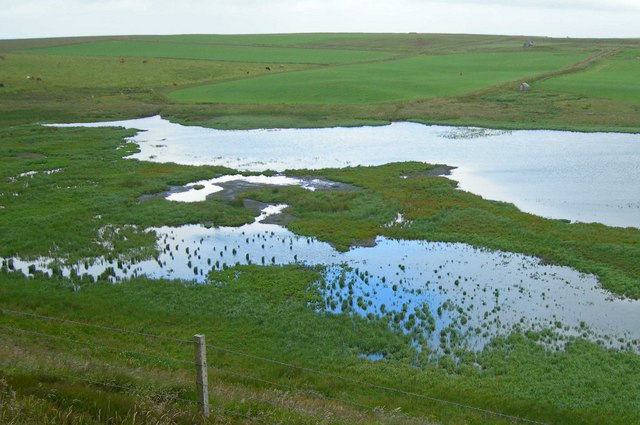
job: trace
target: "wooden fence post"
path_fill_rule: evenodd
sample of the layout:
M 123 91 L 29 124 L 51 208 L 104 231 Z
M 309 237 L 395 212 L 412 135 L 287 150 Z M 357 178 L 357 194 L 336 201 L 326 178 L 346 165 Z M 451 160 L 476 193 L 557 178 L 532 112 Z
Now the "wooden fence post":
M 208 385 L 206 357 L 206 352 L 205 335 L 194 335 L 195 351 L 196 383 L 196 388 L 197 400 L 201 407 L 201 412 L 204 417 L 209 417 Z

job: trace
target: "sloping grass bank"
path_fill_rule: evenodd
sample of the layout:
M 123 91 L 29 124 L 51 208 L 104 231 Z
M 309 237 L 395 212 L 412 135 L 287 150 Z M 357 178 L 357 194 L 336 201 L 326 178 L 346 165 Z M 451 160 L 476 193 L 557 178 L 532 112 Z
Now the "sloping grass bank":
M 98 283 L 73 291 L 68 280 L 27 279 L 15 274 L 1 274 L 2 308 L 175 338 L 169 340 L 4 312 L 0 313 L 3 391 L 15 391 L 14 403 L 29 403 L 33 396 L 50 411 L 71 412 L 70 416 L 98 424 L 100 415 L 116 423 L 130 423 L 135 410 L 145 424 L 162 415 L 173 420 L 159 423 L 193 423 L 195 414 L 190 404 L 176 399 L 193 400 L 191 335 L 204 332 L 210 345 L 226 349 L 208 348 L 214 415 L 211 423 L 249 423 L 249 418 L 270 423 L 430 423 L 434 421 L 450 424 L 511 423 L 507 419 L 386 389 L 382 386 L 555 424 L 633 423 L 640 420 L 638 393 L 640 361 L 637 355 L 606 350 L 580 340 L 568 344 L 566 351 L 548 352 L 531 338 L 516 334 L 496 341 L 483 351 L 454 362 L 445 356 L 435 365 L 413 350 L 404 336 L 392 333 L 384 322 L 346 315 L 318 314 L 313 307 L 319 297 L 312 284 L 320 277 L 316 270 L 303 268 L 246 266 L 212 274 L 212 284 L 198 285 L 140 279 L 120 284 Z M 362 353 L 384 353 L 385 360 L 373 362 L 358 356 Z M 237 354 L 236 351 L 297 366 L 291 367 Z M 12 404 L 3 404 L 0 412 L 6 412 Z M 357 383 L 364 381 L 377 387 Z

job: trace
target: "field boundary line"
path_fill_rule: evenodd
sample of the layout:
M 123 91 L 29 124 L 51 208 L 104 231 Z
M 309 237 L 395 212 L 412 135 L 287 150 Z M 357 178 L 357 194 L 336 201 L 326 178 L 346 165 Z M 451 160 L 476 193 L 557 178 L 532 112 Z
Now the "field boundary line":
M 208 344 L 207 347 L 216 350 L 228 353 L 274 364 L 290 368 L 308 372 L 327 377 L 344 381 L 352 384 L 366 386 L 373 388 L 397 393 L 409 396 L 450 405 L 469 410 L 497 417 L 500 417 L 514 421 L 529 423 L 539 425 L 546 425 L 548 423 L 520 417 L 490 410 L 476 407 L 462 403 L 452 401 L 429 396 L 423 394 L 383 385 L 376 384 L 345 377 L 331 373 L 310 368 L 250 354 L 239 351 Z
M 162 356 L 130 350 L 123 350 L 116 347 L 92 343 L 87 341 L 82 341 L 70 338 L 62 337 L 42 332 L 25 329 L 11 326 L 0 325 L 0 329 L 20 332 L 43 337 L 58 340 L 72 343 L 95 349 L 103 349 L 125 354 L 133 354 L 158 360 L 165 361 L 170 361 L 184 364 L 193 365 L 194 362 L 166 356 Z
M 496 417 L 504 418 L 508 420 L 539 425 L 547 425 L 547 423 L 490 410 L 458 402 L 447 400 L 389 386 L 363 381 L 308 367 L 296 365 L 282 361 L 255 355 L 232 349 L 206 343 L 207 348 L 233 355 L 273 364 L 318 375 L 356 385 L 363 386 L 448 405 Z M 176 362 L 193 366 L 193 362 L 170 357 L 159 356 L 130 350 L 122 350 L 117 348 L 53 335 L 41 332 L 15 327 L 0 325 L 0 329 L 6 329 L 73 343 L 99 349 L 105 349 L 122 353 L 138 355 L 158 360 Z M 193 342 L 176 338 L 157 335 L 105 326 L 89 324 L 82 322 L 8 309 L 0 307 L 0 312 L 47 320 L 80 325 L 117 332 L 121 332 L 183 343 L 193 344 Z M 239 378 L 257 381 L 267 384 L 295 390 L 305 392 L 303 389 L 276 383 L 275 382 L 214 367 L 208 365 L 207 369 L 217 370 L 222 373 L 234 375 Z M 357 403 L 338 399 L 334 400 L 356 405 Z M 361 408 L 372 409 L 370 406 L 360 405 Z
M 189 340 L 185 340 L 177 338 L 160 335 L 137 331 L 130 330 L 119 328 L 88 323 L 79 321 L 49 316 L 9 309 L 0 306 L 0 312 L 11 314 L 55 321 L 74 324 L 89 327 L 116 332 L 126 333 L 134 335 L 149 337 L 187 344 L 192 344 L 193 342 Z
M 62 373 L 54 375 L 71 380 L 84 382 L 105 387 L 123 390 L 129 392 L 136 387 L 129 387 L 108 382 L 99 381 L 91 379 L 67 374 Z M 214 410 L 218 412 L 242 417 L 252 422 L 257 421 L 264 423 L 261 419 L 249 416 L 237 411 L 224 408 L 213 405 L 212 407 L 210 402 L 209 404 Z M 51 372 L 43 369 L 36 368 L 4 362 L 5 363 L 0 364 L 3 368 L 12 367 L 22 370 L 37 373 L 51 374 Z M 168 401 L 178 401 L 190 404 L 198 404 L 196 400 L 191 400 L 180 397 L 170 397 Z

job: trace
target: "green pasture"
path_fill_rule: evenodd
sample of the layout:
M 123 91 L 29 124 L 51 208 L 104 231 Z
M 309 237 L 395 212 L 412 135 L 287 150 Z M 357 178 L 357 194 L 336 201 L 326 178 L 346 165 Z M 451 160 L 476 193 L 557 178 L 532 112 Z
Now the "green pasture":
M 235 63 L 215 61 L 163 59 L 144 59 L 129 57 L 123 59 L 105 56 L 82 57 L 78 56 L 39 55 L 28 52 L 10 54 L 0 65 L 0 79 L 5 85 L 2 93 L 6 94 L 36 92 L 53 94 L 59 90 L 70 90 L 77 91 L 97 89 L 95 93 L 85 92 L 85 94 L 103 95 L 109 88 L 115 92 L 173 88 L 176 85 L 185 85 L 201 82 L 222 81 L 229 79 L 244 78 L 248 75 L 258 75 L 269 73 L 263 65 L 250 62 L 239 62 Z M 273 72 L 305 69 L 304 65 L 288 64 L 282 68 L 274 69 Z
M 586 131 L 639 131 L 637 104 L 633 97 L 634 87 L 625 88 L 633 73 L 631 60 L 638 49 L 638 40 L 602 40 L 484 35 L 406 34 L 276 34 L 268 35 L 194 35 L 94 37 L 0 41 L 0 112 L 8 123 L 23 124 L 38 121 L 92 121 L 160 114 L 181 122 L 222 128 L 305 127 L 372 124 L 409 120 L 435 124 L 472 125 L 502 128 L 547 128 Z M 607 86 L 595 94 L 596 85 L 580 80 L 592 70 L 607 66 Z M 532 92 L 518 93 L 516 83 L 524 79 L 532 81 Z M 523 41 L 534 40 L 535 48 L 523 49 Z M 629 61 L 628 65 L 617 69 L 612 63 Z
M 399 60 L 317 69 L 300 72 L 231 81 L 224 83 L 205 85 L 176 90 L 169 95 L 176 100 L 194 102 L 248 103 L 273 104 L 283 103 L 304 104 L 374 103 L 457 95 L 498 83 L 530 77 L 540 73 L 558 69 L 585 58 L 585 54 L 577 53 L 571 54 L 551 52 L 511 52 L 503 53 L 440 55 L 423 55 Z
M 193 44 L 210 44 L 246 46 L 281 47 L 293 47 L 323 49 L 344 49 L 360 51 L 380 51 L 409 53 L 478 51 L 513 50 L 520 50 L 524 41 L 532 39 L 527 37 L 511 37 L 486 35 L 442 34 L 406 34 L 324 33 L 316 34 L 269 34 L 253 35 L 249 34 L 237 35 L 190 35 L 146 36 L 139 39 L 147 41 Z M 548 46 L 544 48 L 562 46 L 567 43 L 563 40 L 558 44 L 551 42 L 544 42 L 540 39 L 535 39 Z
M 561 39 L 554 39 L 543 37 L 456 34 L 429 34 L 408 33 L 404 34 L 368 34 L 364 36 L 349 36 L 321 39 L 306 45 L 310 47 L 339 48 L 409 52 L 416 54 L 424 53 L 432 54 L 471 53 L 487 53 L 501 51 L 522 51 L 524 42 L 533 41 L 536 45 L 536 50 L 593 51 L 593 45 L 573 40 Z
M 368 39 L 372 37 L 372 34 L 344 33 L 302 33 L 298 34 L 231 34 L 227 35 L 205 34 L 191 34 L 159 36 L 144 36 L 139 38 L 142 40 L 175 43 L 193 44 L 191 43 L 207 44 L 242 45 L 286 47 L 317 47 L 325 43 L 330 45 L 334 43 L 346 44 L 344 48 L 350 48 L 347 44 L 356 39 Z
M 591 52 L 596 49 L 624 45 L 638 45 L 638 40 L 604 40 L 492 35 L 399 33 L 379 33 L 375 34 L 359 33 L 304 33 L 300 34 L 253 34 L 231 35 L 198 35 L 136 36 L 127 38 L 134 40 L 193 44 L 211 44 L 249 46 L 297 47 L 304 48 L 364 50 L 411 53 L 470 53 L 504 51 L 521 51 L 524 43 L 528 41 L 534 42 L 536 50 L 555 51 L 578 51 Z
M 192 59 L 219 61 L 259 62 L 268 64 L 279 63 L 300 63 L 331 64 L 383 60 L 392 57 L 392 53 L 331 49 L 312 49 L 263 46 L 248 46 L 194 43 L 181 43 L 162 41 L 112 41 L 90 42 L 34 50 L 34 52 L 61 55 L 136 57 L 156 58 Z
M 563 75 L 540 82 L 539 86 L 544 89 L 576 94 L 588 98 L 601 98 L 640 103 L 640 85 L 637 78 L 640 74 L 640 49 L 626 49 L 612 57 L 599 61 L 584 71 Z

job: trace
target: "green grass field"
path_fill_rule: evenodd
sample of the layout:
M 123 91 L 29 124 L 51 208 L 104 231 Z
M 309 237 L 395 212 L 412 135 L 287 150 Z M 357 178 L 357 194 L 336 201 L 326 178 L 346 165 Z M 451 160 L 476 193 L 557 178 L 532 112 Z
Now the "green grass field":
M 638 131 L 637 107 L 633 78 L 637 69 L 636 56 L 639 40 L 601 40 L 429 34 L 279 34 L 270 35 L 201 35 L 92 37 L 33 40 L 0 40 L 0 111 L 11 123 L 30 123 L 35 115 L 40 121 L 93 120 L 160 114 L 182 122 L 223 128 L 300 127 L 378 123 L 403 120 L 445 124 L 474 125 L 504 128 L 549 128 L 594 131 Z M 525 78 L 533 85 L 530 93 L 517 93 L 516 84 Z M 532 38 L 535 48 L 523 49 L 523 42 Z
M 263 65 L 250 62 L 233 63 L 227 62 L 193 60 L 159 59 L 144 60 L 137 58 L 120 59 L 111 57 L 93 57 L 40 55 L 30 52 L 13 55 L 2 64 L 3 81 L 5 85 L 4 94 L 21 94 L 31 92 L 46 94 L 64 90 L 80 92 L 84 90 L 86 94 L 102 96 L 108 91 L 115 92 L 148 90 L 152 89 L 161 90 L 178 85 L 194 84 L 200 82 L 206 83 L 247 77 L 247 75 L 260 75 L 269 73 Z M 287 64 L 273 72 L 306 69 L 305 65 Z M 30 81 L 27 76 L 35 78 Z
M 335 42 L 342 43 L 346 40 L 369 39 L 372 35 L 366 34 L 302 33 L 304 34 L 267 34 L 254 35 L 250 34 L 228 35 L 192 34 L 179 35 L 157 36 L 146 36 L 141 39 L 145 41 L 154 41 L 174 43 L 186 43 L 236 45 L 245 45 L 279 47 L 321 47 L 326 43 L 331 44 Z M 350 48 L 346 46 L 344 48 Z
M 416 56 L 399 60 L 326 68 L 240 80 L 176 90 L 170 93 L 171 98 L 183 101 L 198 102 L 276 104 L 280 103 L 309 104 L 369 103 L 424 99 L 440 96 L 458 95 L 502 82 L 519 79 L 526 80 L 530 76 L 558 69 L 586 58 L 584 53 L 532 52 L 521 52 Z
M 33 52 L 63 55 L 144 57 L 228 61 L 278 63 L 299 63 L 332 64 L 381 60 L 393 57 L 391 53 L 337 49 L 311 49 L 265 46 L 237 45 L 194 43 L 185 43 L 158 41 L 101 41 L 103 42 L 85 43 L 40 49 Z
M 633 102 L 640 102 L 640 87 L 636 81 L 640 71 L 640 49 L 627 49 L 604 61 L 599 62 L 584 71 L 561 76 L 542 81 L 540 85 L 543 89 L 574 93 L 587 98 L 592 97 Z
M 534 38 L 534 49 L 522 49 L 524 37 L 425 34 L 147 35 L 143 36 L 0 41 L 0 256 L 51 257 L 71 261 L 87 257 L 146 258 L 155 254 L 155 235 L 144 230 L 151 226 L 191 224 L 237 225 L 250 221 L 256 213 L 242 208 L 242 197 L 289 204 L 294 219 L 286 224 L 294 232 L 328 241 L 342 250 L 378 236 L 458 242 L 534 255 L 599 276 L 604 287 L 615 293 L 640 299 L 640 230 L 544 219 L 518 211 L 513 205 L 488 201 L 458 190 L 450 179 L 425 175 L 429 165 L 415 163 L 316 171 L 312 173 L 359 186 L 361 191 L 305 191 L 299 188 L 247 191 L 232 201 L 216 198 L 188 205 L 140 195 L 161 192 L 169 187 L 234 171 L 219 167 L 195 167 L 124 160 L 137 147 L 122 140 L 132 132 L 119 129 L 49 128 L 38 123 L 124 119 L 159 114 L 174 121 L 223 128 L 283 127 L 378 124 L 399 120 L 506 128 L 547 128 L 598 131 L 640 131 L 637 78 L 640 41 Z M 118 284 L 40 275 L 29 279 L 10 271 L 8 263 L 0 271 L 0 307 L 184 340 L 201 331 L 213 345 L 298 366 L 291 367 L 219 350 L 210 351 L 213 418 L 204 422 L 187 400 L 194 400 L 192 347 L 166 340 L 0 311 L 0 423 L 129 424 L 253 423 L 312 424 L 506 424 L 512 421 L 475 410 L 352 382 L 357 380 L 553 424 L 640 424 L 639 356 L 634 352 L 608 350 L 578 337 L 563 350 L 551 351 L 537 343 L 552 331 L 517 333 L 495 340 L 479 353 L 459 352 L 457 362 L 450 357 L 428 358 L 380 318 L 316 312 L 318 270 L 301 266 L 277 267 L 244 266 L 211 273 L 209 285 L 140 278 Z M 401 210 L 412 226 L 383 228 Z M 517 92 L 516 84 L 526 78 L 532 85 L 530 93 Z M 360 354 L 384 353 L 385 361 L 367 361 Z M 409 172 L 421 177 L 399 179 Z

